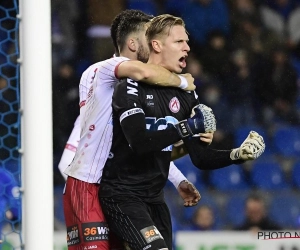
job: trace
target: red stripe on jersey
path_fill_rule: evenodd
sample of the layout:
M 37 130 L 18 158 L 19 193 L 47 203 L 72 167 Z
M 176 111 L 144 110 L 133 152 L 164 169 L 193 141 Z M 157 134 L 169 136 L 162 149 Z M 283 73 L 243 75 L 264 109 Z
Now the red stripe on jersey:
M 86 102 L 86 100 L 82 100 L 84 101 L 81 101 L 79 105 L 80 107 L 80 108 L 84 106 Z
M 91 84 L 95 78 L 97 70 L 99 69 L 97 68 L 95 68 L 94 73 L 93 77 L 92 75 L 92 79 Z
M 78 148 L 70 144 L 66 144 L 65 147 L 65 149 L 72 150 L 70 151 L 76 152 L 77 149 Z
M 115 77 L 118 79 L 119 79 L 119 77 L 117 73 L 118 71 L 118 67 L 119 69 L 120 64 L 126 61 L 129 61 L 127 60 L 123 61 L 122 61 L 118 64 L 116 66 L 114 70 Z

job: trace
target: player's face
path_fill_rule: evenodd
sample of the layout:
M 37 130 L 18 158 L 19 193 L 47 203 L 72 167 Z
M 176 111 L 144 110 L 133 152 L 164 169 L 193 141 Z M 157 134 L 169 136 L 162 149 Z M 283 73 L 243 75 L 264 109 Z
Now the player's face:
M 141 61 L 145 63 L 148 61 L 149 57 L 149 49 L 146 38 L 145 33 L 145 31 L 143 31 L 139 36 L 138 43 L 137 56 L 137 60 Z
M 186 58 L 188 55 L 189 50 L 190 52 L 190 48 L 187 42 L 188 42 L 188 36 L 184 27 L 179 25 L 176 25 L 170 29 L 169 35 L 165 37 L 164 41 L 162 41 L 163 44 L 161 53 L 162 59 L 162 65 L 166 68 L 172 72 L 177 73 L 181 73 L 182 71 L 186 66 Z

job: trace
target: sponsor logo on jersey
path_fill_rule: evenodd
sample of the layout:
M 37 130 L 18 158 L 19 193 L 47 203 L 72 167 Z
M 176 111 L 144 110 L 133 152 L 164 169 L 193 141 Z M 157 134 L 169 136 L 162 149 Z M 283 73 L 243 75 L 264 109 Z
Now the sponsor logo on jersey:
M 148 107 L 154 107 L 154 102 L 150 100 L 146 101 L 147 108 Z
M 80 239 L 79 234 L 78 225 L 72 225 L 74 226 L 67 227 L 67 245 L 70 246 L 75 245 L 80 243 Z
M 143 248 L 143 250 L 147 250 L 147 249 L 151 248 L 151 244 L 147 245 L 147 246 Z
M 149 96 L 147 93 L 146 98 L 146 103 L 147 107 L 154 107 L 154 100 L 153 102 L 154 96 L 149 94 Z
M 162 235 L 160 233 L 157 228 L 153 225 L 154 226 L 150 226 L 145 228 L 141 230 L 140 231 L 147 243 L 150 243 L 156 240 L 163 239 Z
M 146 95 L 146 99 L 153 99 L 153 95 Z
M 145 117 L 146 123 L 146 129 L 153 131 L 163 130 L 167 128 L 168 124 L 172 124 L 173 125 L 177 123 L 178 123 L 178 121 L 175 117 L 171 116 L 167 116 L 163 118 L 150 117 Z
M 146 124 L 146 129 L 151 131 L 155 131 L 164 130 L 168 127 L 169 124 L 175 125 L 174 124 L 178 123 L 178 121 L 175 117 L 171 116 L 167 116 L 163 118 L 162 118 L 148 117 L 145 118 Z M 172 151 L 172 145 L 171 145 L 161 150 L 164 151 Z
M 88 223 L 83 223 L 82 226 L 83 238 L 85 242 L 97 241 L 101 241 L 108 240 L 109 234 L 109 229 L 107 223 L 103 222 L 92 222 Z
M 94 249 L 97 249 L 99 247 L 96 245 L 92 245 L 90 246 L 86 246 L 85 245 L 84 250 Z
M 170 101 L 169 104 L 169 108 L 173 113 L 177 113 L 180 109 L 180 103 L 177 97 L 173 97 Z
M 91 131 L 95 130 L 95 125 L 94 124 L 89 126 L 89 130 Z
M 128 110 L 123 113 L 120 117 L 120 121 L 121 123 L 124 118 L 125 120 L 125 118 L 130 116 L 133 115 L 140 113 L 144 113 L 144 111 L 140 108 L 134 108 L 129 110 Z

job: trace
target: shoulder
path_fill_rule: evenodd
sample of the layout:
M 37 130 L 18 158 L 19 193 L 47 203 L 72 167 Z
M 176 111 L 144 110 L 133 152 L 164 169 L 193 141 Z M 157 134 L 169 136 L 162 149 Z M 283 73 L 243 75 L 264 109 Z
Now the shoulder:
M 119 80 L 115 88 L 115 93 L 118 90 L 126 90 L 127 95 L 128 94 L 137 93 L 139 88 L 144 84 L 139 84 L 139 83 L 135 81 L 130 78 L 123 78 Z
M 114 57 L 101 61 L 97 62 L 89 66 L 82 74 L 83 77 L 91 74 L 102 69 L 109 69 L 114 67 L 124 61 L 128 61 L 129 59 L 125 57 Z
M 194 91 L 188 91 L 180 90 L 181 89 L 177 90 L 179 94 L 179 96 L 185 99 L 186 100 L 187 100 L 192 104 L 198 104 L 199 102 L 198 96 L 196 92 Z
M 141 87 L 145 84 L 140 84 L 137 82 L 129 78 L 122 78 L 122 79 L 118 81 L 117 85 L 115 87 L 113 97 L 114 97 L 113 100 L 119 102 L 121 101 L 121 99 L 125 101 L 132 100 L 138 100 L 140 96 L 142 96 L 143 91 Z
M 125 61 L 129 61 L 131 59 L 124 57 L 115 57 L 108 59 L 102 62 L 102 67 L 115 67 L 121 63 Z

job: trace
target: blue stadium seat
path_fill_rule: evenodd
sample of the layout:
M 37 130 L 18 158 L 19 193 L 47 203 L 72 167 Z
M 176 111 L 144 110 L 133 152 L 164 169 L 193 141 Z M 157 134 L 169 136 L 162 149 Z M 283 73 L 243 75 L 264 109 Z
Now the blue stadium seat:
M 284 193 L 284 194 L 277 196 L 279 195 L 274 195 L 270 205 L 270 215 L 272 219 L 282 227 L 285 229 L 295 229 L 299 228 L 300 222 L 300 199 L 299 195 L 296 195 L 289 193 L 288 194 Z
M 278 154 L 284 157 L 299 157 L 300 155 L 300 127 L 292 126 L 287 126 L 279 128 L 274 132 L 274 135 L 273 140 L 275 149 Z
M 254 130 L 255 131 L 265 138 L 267 138 L 267 133 L 265 129 L 263 127 L 259 126 L 244 126 L 239 128 L 235 131 L 234 138 L 234 143 L 235 147 L 239 147 L 241 144 L 245 139 L 248 135 L 250 131 Z
M 176 16 L 180 16 L 180 15 L 185 8 L 186 7 L 186 3 L 190 0 L 165 0 L 164 9 L 165 9 L 165 13 L 169 13 Z
M 226 213 L 225 218 L 226 218 L 226 222 L 230 228 L 234 228 L 240 225 L 244 222 L 245 216 L 245 204 L 247 197 L 248 193 L 246 191 L 245 193 L 237 194 L 232 194 L 227 200 L 225 212 Z
M 177 167 L 188 180 L 194 184 L 197 189 L 199 189 L 199 191 L 207 188 L 203 181 L 203 171 L 195 167 L 192 162 L 189 155 L 184 156 L 174 161 L 174 163 Z
M 299 190 L 300 188 L 300 161 L 298 161 L 293 165 L 292 174 L 292 179 L 294 187 L 298 188 Z
M 210 182 L 213 186 L 221 191 L 246 190 L 249 188 L 249 187 L 245 179 L 245 178 L 242 167 L 237 165 L 232 165 L 227 167 L 211 171 L 210 174 Z
M 252 184 L 257 188 L 259 188 L 265 190 L 279 190 L 283 189 L 290 188 L 290 184 L 286 182 L 284 173 L 279 163 L 275 161 L 268 161 L 258 160 L 253 163 L 253 164 L 250 176 Z

